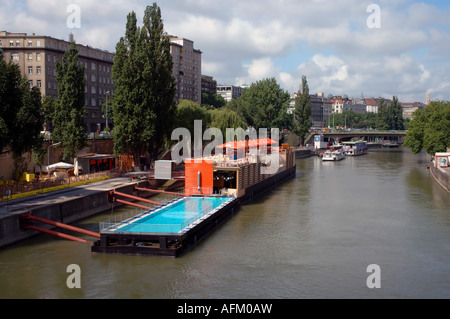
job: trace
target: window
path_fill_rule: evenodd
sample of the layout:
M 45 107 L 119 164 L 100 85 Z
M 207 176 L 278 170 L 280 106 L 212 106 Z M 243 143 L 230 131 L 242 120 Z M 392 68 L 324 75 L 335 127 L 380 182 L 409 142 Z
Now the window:
M 33 82 L 34 81 L 30 80 L 28 82 L 30 89 L 33 88 Z
M 20 47 L 20 41 L 17 40 L 16 43 L 16 47 Z
M 28 55 L 28 60 L 29 62 L 33 61 L 33 54 L 31 53 L 29 54 Z
M 41 60 L 41 53 L 36 53 L 36 61 L 40 62 Z
M 28 66 L 28 75 L 32 75 L 33 73 L 33 67 L 32 66 Z
M 28 42 L 28 47 L 32 47 L 32 42 L 30 39 Z
M 42 87 L 42 83 L 41 80 L 37 80 L 37 87 L 40 88 Z
M 14 47 L 14 41 L 10 41 L 10 47 Z
M 41 66 L 37 66 L 36 69 L 36 74 L 41 74 Z
M 41 41 L 39 40 L 37 40 L 36 45 L 37 47 L 41 47 Z
M 2 41 L 0 39 L 0 47 L 2 47 Z

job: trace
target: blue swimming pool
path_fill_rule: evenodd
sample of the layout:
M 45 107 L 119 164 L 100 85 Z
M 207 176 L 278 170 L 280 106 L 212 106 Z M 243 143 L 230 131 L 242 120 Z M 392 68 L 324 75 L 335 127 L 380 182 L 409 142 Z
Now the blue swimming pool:
M 130 220 L 115 228 L 114 231 L 118 232 L 145 233 L 181 233 L 208 216 L 213 214 L 233 200 L 235 198 L 221 197 L 186 197 L 178 200 L 174 202 L 147 212 Z

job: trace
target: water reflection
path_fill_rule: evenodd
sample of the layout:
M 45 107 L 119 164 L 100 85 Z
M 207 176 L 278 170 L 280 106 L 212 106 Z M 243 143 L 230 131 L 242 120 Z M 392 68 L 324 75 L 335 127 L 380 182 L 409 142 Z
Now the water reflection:
M 350 158 L 337 163 L 323 163 L 316 157 L 298 160 L 296 178 L 242 207 L 237 214 L 188 254 L 178 259 L 100 255 L 91 255 L 89 245 L 68 242 L 42 235 L 0 251 L 0 298 L 433 298 L 450 298 L 450 285 L 448 240 L 450 233 L 450 197 L 432 178 L 426 168 L 430 158 L 425 154 L 412 155 L 409 151 L 397 152 L 370 152 L 367 156 Z M 66 267 L 70 264 L 79 264 L 82 270 L 82 290 L 71 290 L 66 287 Z M 382 272 L 382 290 L 371 290 L 366 287 L 367 266 L 374 263 L 380 265 Z M 107 212 L 79 222 L 83 228 L 95 229 L 100 222 L 128 208 L 115 208 Z

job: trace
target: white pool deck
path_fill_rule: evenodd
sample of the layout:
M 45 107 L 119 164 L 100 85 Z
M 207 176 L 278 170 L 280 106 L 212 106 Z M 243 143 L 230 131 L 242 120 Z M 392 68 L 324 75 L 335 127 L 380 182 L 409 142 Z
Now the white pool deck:
M 163 204 L 157 207 L 143 213 L 127 219 L 112 226 L 106 228 L 102 231 L 111 232 L 120 232 L 124 227 L 129 226 L 133 224 L 139 224 L 139 220 L 141 220 L 157 213 L 166 208 L 186 199 L 186 197 L 181 197 Z M 233 197 L 225 197 L 229 199 L 216 208 L 203 215 L 198 219 L 190 224 L 179 231 L 174 233 L 178 234 L 183 235 L 197 226 L 205 220 L 222 210 L 226 206 L 233 202 L 237 198 Z M 124 233 L 133 233 L 135 232 L 126 231 L 125 229 Z M 168 233 L 166 232 L 160 232 L 162 233 Z M 154 232 L 158 234 L 159 232 Z

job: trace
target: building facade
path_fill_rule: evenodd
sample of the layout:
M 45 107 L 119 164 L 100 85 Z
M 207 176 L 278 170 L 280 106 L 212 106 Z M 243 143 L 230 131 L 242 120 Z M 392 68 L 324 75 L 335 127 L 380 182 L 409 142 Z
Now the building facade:
M 217 88 L 217 94 L 221 95 L 227 102 L 231 101 L 233 99 L 237 99 L 241 97 L 243 88 L 238 86 L 228 85 L 218 85 Z
M 177 103 L 181 99 L 188 99 L 201 104 L 202 84 L 201 66 L 202 64 L 202 53 L 200 50 L 194 49 L 194 42 L 190 40 L 173 36 L 168 36 L 171 43 L 171 52 L 173 60 L 173 74 L 176 80 L 177 85 L 176 92 L 176 99 Z
M 313 128 L 322 128 L 326 126 L 331 116 L 332 112 L 333 104 L 330 98 L 325 97 L 323 93 L 318 93 L 311 96 L 311 112 L 313 124 Z
M 217 82 L 214 78 L 210 76 L 202 75 L 201 78 L 201 89 L 202 93 L 215 95 L 216 93 L 217 95 Z
M 427 106 L 420 102 L 414 102 L 410 103 L 401 103 L 403 111 L 403 118 L 412 120 L 413 118 L 413 113 L 418 110 L 424 108 L 425 106 Z
M 57 98 L 58 93 L 57 89 L 56 70 L 56 65 L 57 61 L 61 61 L 64 54 L 70 47 L 73 40 L 72 36 L 66 41 L 46 36 L 28 35 L 25 33 L 11 33 L 4 31 L 0 31 L 0 47 L 3 49 L 6 62 L 12 61 L 18 65 L 22 74 L 27 77 L 30 85 L 40 88 L 42 95 Z M 106 51 L 79 44 L 77 44 L 77 48 L 79 55 L 78 64 L 84 66 L 86 79 L 85 94 L 85 104 L 87 112 L 85 120 L 87 133 L 103 130 L 106 126 L 106 117 L 102 112 L 102 105 L 113 92 L 112 70 L 114 54 Z

